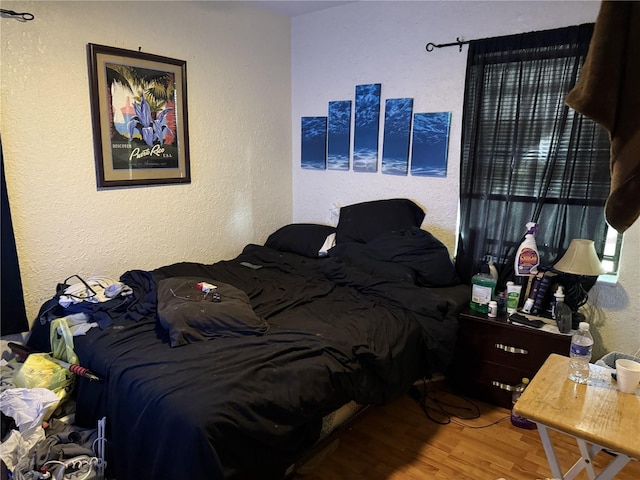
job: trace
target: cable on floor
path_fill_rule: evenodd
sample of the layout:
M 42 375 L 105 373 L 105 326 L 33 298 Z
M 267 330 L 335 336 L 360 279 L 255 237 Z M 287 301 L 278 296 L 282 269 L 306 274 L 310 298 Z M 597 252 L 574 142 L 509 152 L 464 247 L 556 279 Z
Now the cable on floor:
M 459 420 L 472 420 L 480 417 L 480 409 L 476 404 L 467 399 L 436 388 L 428 388 L 435 382 L 428 382 L 423 378 L 422 392 L 416 385 L 412 386 L 409 392 L 410 396 L 416 400 L 429 420 L 437 424 L 442 425 L 452 423 L 469 428 L 477 429 L 490 427 L 511 417 L 505 416 L 493 422 L 483 425 L 473 425 L 465 423 Z

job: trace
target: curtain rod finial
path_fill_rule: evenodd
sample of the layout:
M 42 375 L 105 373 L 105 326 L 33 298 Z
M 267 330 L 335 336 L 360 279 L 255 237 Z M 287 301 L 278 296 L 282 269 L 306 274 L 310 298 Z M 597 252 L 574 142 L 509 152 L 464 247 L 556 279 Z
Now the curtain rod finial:
M 458 45 L 459 47 L 459 51 L 462 52 L 462 47 L 464 44 L 468 44 L 470 42 L 462 40 L 460 37 L 457 37 L 457 41 L 456 42 L 441 44 L 436 44 L 431 42 L 427 43 L 426 48 L 427 51 L 430 52 L 434 50 L 434 48 L 440 48 Z

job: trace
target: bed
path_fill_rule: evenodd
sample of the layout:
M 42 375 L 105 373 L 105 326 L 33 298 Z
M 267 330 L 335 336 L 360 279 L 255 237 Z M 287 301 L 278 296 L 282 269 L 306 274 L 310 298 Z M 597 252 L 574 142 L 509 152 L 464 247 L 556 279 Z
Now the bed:
M 119 280 L 134 292 L 119 299 L 117 306 L 96 310 L 101 326 L 75 338 L 75 349 L 82 365 L 105 379 L 102 383 L 79 379 L 75 392 L 77 425 L 90 426 L 106 415 L 109 479 L 136 480 L 141 478 L 236 479 L 278 479 L 319 441 L 326 416 L 346 405 L 381 405 L 405 393 L 417 379 L 447 370 L 456 340 L 458 310 L 469 300 L 469 287 L 460 284 L 445 245 L 420 227 L 425 212 L 408 199 L 389 199 L 342 207 L 337 227 L 313 224 L 289 224 L 275 231 L 263 245 L 248 244 L 236 258 L 211 264 L 177 263 L 151 271 L 129 270 Z M 67 314 L 53 298 L 42 307 L 28 342 L 33 349 L 48 349 L 48 319 Z M 212 301 L 197 283 L 215 284 L 219 301 Z

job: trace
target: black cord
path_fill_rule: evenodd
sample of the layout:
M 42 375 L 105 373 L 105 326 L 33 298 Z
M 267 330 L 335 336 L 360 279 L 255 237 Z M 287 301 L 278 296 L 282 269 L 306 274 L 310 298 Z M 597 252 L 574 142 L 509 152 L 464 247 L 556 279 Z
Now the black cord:
M 478 406 L 470 400 L 436 388 L 428 388 L 435 382 L 428 382 L 423 378 L 422 392 L 416 385 L 412 386 L 409 392 L 410 396 L 416 400 L 429 420 L 437 424 L 442 425 L 453 423 L 469 428 L 486 428 L 494 425 L 509 418 L 509 416 L 505 416 L 493 422 L 483 425 L 472 425 L 459 421 L 476 419 L 480 417 L 480 410 Z M 445 399 L 439 398 L 444 395 Z

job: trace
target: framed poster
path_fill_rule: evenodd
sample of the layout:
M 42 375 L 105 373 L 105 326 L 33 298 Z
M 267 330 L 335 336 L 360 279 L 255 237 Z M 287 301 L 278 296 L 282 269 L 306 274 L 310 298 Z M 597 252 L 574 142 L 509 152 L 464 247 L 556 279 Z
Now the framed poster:
M 87 50 L 88 56 L 93 135 L 98 187 L 120 187 L 124 186 L 178 183 L 191 183 L 188 139 L 186 62 L 161 56 L 89 43 Z

